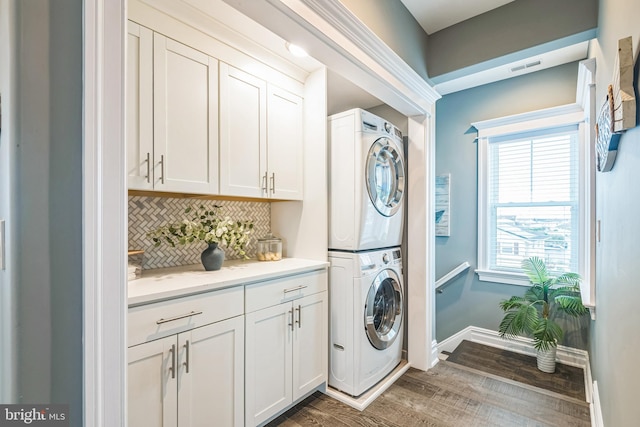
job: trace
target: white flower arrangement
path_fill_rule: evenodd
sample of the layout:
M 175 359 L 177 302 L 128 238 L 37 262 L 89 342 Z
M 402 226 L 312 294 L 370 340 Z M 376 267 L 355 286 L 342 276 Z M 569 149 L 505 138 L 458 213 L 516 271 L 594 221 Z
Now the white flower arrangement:
M 167 224 L 147 233 L 157 247 L 165 243 L 175 248 L 176 244 L 183 245 L 199 241 L 209 244 L 216 243 L 230 248 L 243 257 L 247 258 L 245 248 L 254 226 L 253 221 L 234 221 L 227 217 L 221 218 L 218 214 L 219 205 L 207 210 L 203 205 L 198 208 L 189 207 L 185 210 L 185 214 L 192 214 L 191 218 L 176 222 Z

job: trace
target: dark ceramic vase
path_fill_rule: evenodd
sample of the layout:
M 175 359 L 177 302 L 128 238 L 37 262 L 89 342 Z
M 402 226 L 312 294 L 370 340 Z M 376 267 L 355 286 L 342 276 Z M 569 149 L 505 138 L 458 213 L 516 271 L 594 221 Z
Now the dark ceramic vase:
M 212 243 L 201 253 L 201 260 L 205 270 L 210 271 L 220 270 L 222 266 L 224 259 L 225 253 L 219 248 L 217 243 Z

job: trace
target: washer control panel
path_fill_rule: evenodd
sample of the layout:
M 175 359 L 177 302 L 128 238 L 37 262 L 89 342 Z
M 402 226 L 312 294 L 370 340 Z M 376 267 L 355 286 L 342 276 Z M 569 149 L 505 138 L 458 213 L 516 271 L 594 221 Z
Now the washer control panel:
M 360 271 L 365 275 L 372 273 L 382 268 L 393 266 L 397 266 L 401 264 L 401 249 L 376 250 L 362 253 L 358 255 L 360 267 Z

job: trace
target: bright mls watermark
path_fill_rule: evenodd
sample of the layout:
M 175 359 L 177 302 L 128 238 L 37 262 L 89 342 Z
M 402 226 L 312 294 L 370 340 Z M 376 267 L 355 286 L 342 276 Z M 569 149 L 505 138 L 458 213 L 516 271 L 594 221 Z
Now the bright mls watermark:
M 60 404 L 14 404 L 6 405 L 0 404 L 0 427 L 30 426 L 45 427 L 69 427 L 69 409 L 68 405 Z

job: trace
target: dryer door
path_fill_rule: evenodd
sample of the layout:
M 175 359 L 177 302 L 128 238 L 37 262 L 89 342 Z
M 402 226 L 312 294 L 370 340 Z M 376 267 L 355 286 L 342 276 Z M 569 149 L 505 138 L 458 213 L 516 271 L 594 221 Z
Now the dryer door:
M 379 213 L 387 217 L 393 216 L 401 206 L 403 197 L 405 183 L 404 166 L 403 158 L 400 147 L 389 138 L 383 137 L 376 140 L 371 146 L 367 156 L 366 175 L 366 181 L 368 193 L 371 201 Z
M 364 314 L 364 321 L 366 333 L 369 340 L 372 345 L 379 350 L 383 350 L 390 346 L 396 339 L 400 330 L 403 314 L 403 300 L 401 284 L 397 274 L 392 269 L 385 269 L 377 275 L 370 288 L 367 296 Z

